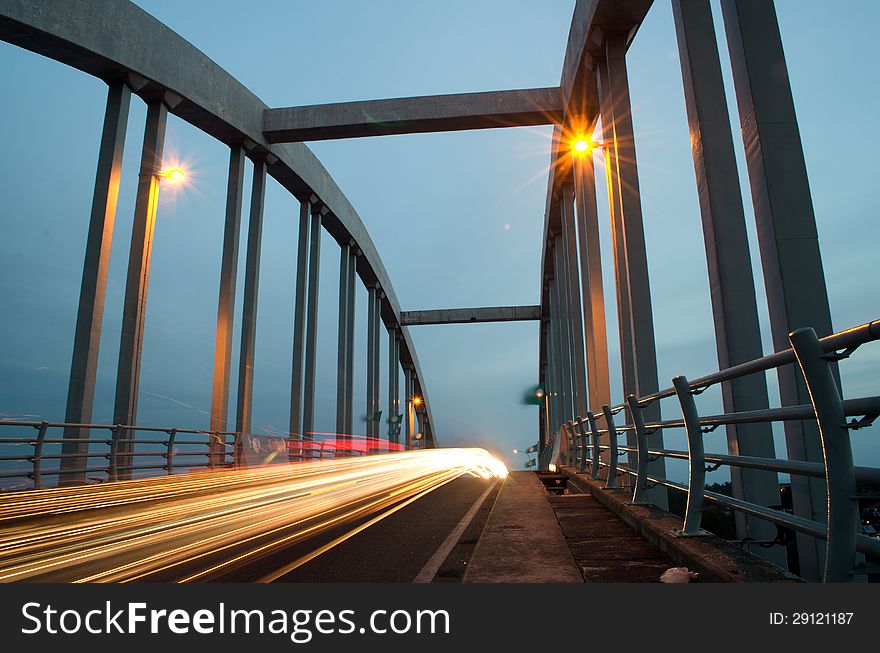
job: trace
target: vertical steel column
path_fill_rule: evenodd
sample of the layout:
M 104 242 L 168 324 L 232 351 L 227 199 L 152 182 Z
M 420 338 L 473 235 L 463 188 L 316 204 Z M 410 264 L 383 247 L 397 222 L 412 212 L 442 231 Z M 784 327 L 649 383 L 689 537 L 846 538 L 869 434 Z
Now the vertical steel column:
M 562 334 L 562 318 L 560 314 L 558 279 L 558 275 L 549 281 L 551 324 L 553 329 L 551 341 L 553 346 L 554 361 L 556 409 L 554 415 L 555 420 L 552 426 L 554 434 L 560 426 L 567 418 L 568 412 L 566 408 L 567 399 L 565 379 L 566 369 L 563 345 L 564 341 Z M 552 246 L 551 253 L 555 258 L 555 246 Z
M 347 347 L 348 339 L 347 335 L 349 318 L 348 311 L 348 284 L 349 280 L 348 267 L 350 263 L 350 243 L 343 243 L 340 250 L 340 263 L 338 307 L 337 374 L 336 431 L 336 451 L 337 457 L 351 448 L 344 445 L 351 443 L 351 433 L 346 430 L 347 407 L 346 402 L 350 380 L 347 375 L 348 359 L 352 354 Z
M 395 327 L 388 328 L 388 366 L 388 437 L 389 443 L 399 443 L 399 430 L 395 427 L 399 426 L 398 414 L 399 392 L 399 363 L 398 365 L 399 354 L 398 347 L 399 347 L 397 331 Z
M 308 278 L 306 332 L 304 380 L 304 396 L 302 437 L 303 441 L 313 442 L 314 438 L 315 392 L 315 383 L 317 348 L 317 332 L 319 289 L 321 239 L 322 231 L 322 217 L 326 209 L 320 204 L 316 203 L 312 205 L 310 233 L 309 273 Z M 306 457 L 311 458 L 314 450 L 310 449 Z
M 543 388 L 545 393 L 541 400 L 539 405 L 538 426 L 538 458 L 542 457 L 544 449 L 547 443 L 548 431 L 547 425 L 549 421 L 547 410 L 548 401 L 547 396 L 547 376 L 545 364 L 539 364 L 539 387 Z M 542 339 L 546 342 L 546 336 L 541 334 Z
M 353 434 L 354 392 L 354 367 L 355 345 L 354 341 L 356 309 L 355 300 L 357 258 L 361 252 L 351 240 L 349 255 L 347 291 L 347 312 L 346 347 L 348 354 L 346 366 L 346 377 L 348 381 L 345 398 L 345 408 L 346 412 L 344 428 L 346 434 Z
M 552 364 L 553 356 L 551 336 L 552 326 L 552 322 L 550 318 L 550 296 L 549 285 L 545 280 L 543 291 L 543 300 L 546 304 L 546 311 L 547 315 L 542 321 L 545 357 L 544 364 L 544 381 L 543 386 L 545 394 L 545 407 L 547 415 L 545 438 L 544 445 L 549 444 L 549 439 L 553 430 L 552 425 L 554 418 L 553 412 L 554 404 L 554 400 L 553 393 L 555 389 L 554 385 L 553 370 Z
M 378 286 L 372 285 L 368 289 L 367 362 L 366 389 L 366 397 L 367 435 L 369 447 L 377 447 L 375 440 L 378 436 L 378 421 L 376 417 L 378 409 L 377 400 L 378 394 L 377 381 L 379 360 L 378 352 L 379 310 Z
M 548 400 L 548 411 L 550 420 L 548 424 L 548 439 L 556 431 L 559 421 L 559 408 L 560 404 L 558 394 L 559 383 L 558 378 L 558 361 L 556 353 L 556 339 L 554 334 L 556 326 L 554 321 L 555 307 L 550 296 L 552 292 L 549 285 L 552 281 L 548 283 L 547 293 L 550 315 L 546 336 L 547 340 L 548 358 L 547 367 L 548 373 L 546 389 Z
M 406 447 L 408 450 L 413 448 L 413 411 L 414 409 L 412 401 L 413 397 L 413 369 L 409 366 L 404 366 L 405 399 L 405 403 L 404 420 L 405 418 L 404 430 L 406 442 Z
M 547 301 L 547 290 L 546 283 L 542 283 L 542 311 L 543 315 L 540 322 L 539 331 L 540 342 L 538 362 L 539 366 L 538 375 L 539 387 L 543 389 L 543 395 L 539 410 L 539 437 L 538 458 L 543 459 L 545 449 L 549 442 L 550 430 L 550 411 L 549 407 L 551 387 L 549 365 L 550 356 L 549 347 L 549 325 Z
M 382 409 L 381 394 L 380 371 L 380 335 L 382 323 L 382 302 L 385 297 L 384 292 L 377 286 L 376 309 L 376 320 L 374 332 L 374 347 L 373 386 L 374 426 L 374 434 L 377 439 L 377 447 L 379 447 L 379 442 L 381 437 Z
M 562 411 L 560 415 L 561 424 L 570 420 L 573 415 L 573 395 L 572 368 L 573 358 L 571 354 L 572 348 L 566 297 L 568 292 L 563 264 L 563 247 L 561 234 L 555 234 L 553 248 L 554 272 L 554 297 L 558 321 L 559 344 L 558 349 L 561 362 L 560 368 L 562 373 L 561 383 Z
M 402 417 L 400 397 L 400 347 L 402 335 L 401 326 L 396 329 L 395 348 L 395 353 L 394 357 L 395 361 L 394 390 L 394 415 L 396 419 L 396 423 L 395 430 L 397 434 L 396 442 L 401 445 L 401 433 Z
M 253 175 L 248 232 L 242 312 L 241 339 L 237 399 L 236 430 L 242 434 L 251 432 L 253 375 L 261 254 L 262 234 L 266 177 L 266 161 L 262 158 L 253 159 Z
M 719 370 L 763 356 L 761 338 L 744 212 L 720 62 L 709 0 L 672 0 L 703 228 L 713 312 Z M 730 471 L 734 496 L 761 505 L 775 505 L 780 501 L 777 473 L 731 466 Z M 755 374 L 721 384 L 724 408 L 727 413 L 765 409 L 769 407 L 765 374 Z M 730 454 L 770 458 L 775 456 L 771 423 L 726 426 L 728 449 Z M 776 537 L 775 525 L 736 511 L 737 538 L 768 541 Z M 787 566 L 786 553 L 783 547 L 753 547 L 751 551 L 783 567 Z
M 560 218 L 562 223 L 562 268 L 566 277 L 566 284 L 568 288 L 569 322 L 572 345 L 573 393 L 573 417 L 583 417 L 587 411 L 587 384 L 585 363 L 583 317 L 579 284 L 578 256 L 574 209 L 574 188 L 567 183 L 562 189 Z
M 630 393 L 640 397 L 659 390 L 648 265 L 643 225 L 630 97 L 625 56 L 627 37 L 626 32 L 608 32 L 605 36 L 605 65 L 607 69 L 607 83 L 600 91 L 604 99 L 609 99 L 611 115 L 610 128 L 613 145 L 610 153 L 613 158 L 611 169 L 616 208 L 620 213 L 624 236 L 626 274 L 628 283 L 636 389 Z M 649 500 L 664 510 L 668 505 L 666 487 L 657 486 L 649 491 Z M 658 401 L 642 409 L 646 420 L 651 422 L 660 420 L 660 407 Z M 665 460 L 660 458 L 650 465 L 649 472 L 665 478 Z M 657 434 L 658 445 L 662 447 L 662 432 Z M 634 437 L 628 431 L 628 441 L 635 443 Z
M 161 169 L 167 119 L 167 108 L 160 98 L 148 102 L 147 113 L 136 198 L 127 276 L 119 354 L 114 412 L 114 424 L 134 425 L 137 417 L 139 383 L 147 294 L 160 179 L 158 175 Z M 121 479 L 130 478 L 130 456 L 136 431 L 127 431 L 122 439 L 118 464 Z
M 603 60 L 597 60 L 597 75 L 601 112 L 603 150 L 606 172 L 607 192 L 612 238 L 616 296 L 623 391 L 623 395 L 636 394 L 637 390 L 631 315 L 629 281 L 627 270 L 625 240 L 622 213 L 619 203 L 619 186 L 616 174 L 616 154 L 613 125 L 614 111 L 607 66 Z
M 301 459 L 303 454 L 301 442 L 302 438 L 302 405 L 303 399 L 304 351 L 306 312 L 311 201 L 307 198 L 300 198 L 300 205 L 297 256 L 297 269 L 295 285 L 295 305 L 293 331 L 293 352 L 290 409 L 289 427 L 290 449 L 290 460 Z
M 558 290 L 557 279 L 553 277 L 551 290 L 553 294 L 551 302 L 554 318 L 554 327 L 553 340 L 555 357 L 554 362 L 554 369 L 556 381 L 556 391 L 555 395 L 556 403 L 556 422 L 553 426 L 553 432 L 557 433 L 561 425 L 565 421 L 567 413 L 565 409 L 566 401 L 566 387 L 564 379 L 563 353 L 563 342 L 561 326 L 561 319 L 558 297 Z
M 574 162 L 576 215 L 578 228 L 583 316 L 586 346 L 588 405 L 592 410 L 610 402 L 610 382 L 605 307 L 594 166 L 591 152 L 584 156 L 576 156 Z
M 240 145 L 231 145 L 227 183 L 227 194 L 221 262 L 221 268 L 215 341 L 210 422 L 209 429 L 213 431 L 226 431 L 228 417 L 230 372 L 231 368 L 232 340 L 235 318 L 234 314 L 241 220 L 244 167 L 244 148 Z M 222 463 L 225 457 L 225 447 L 215 438 L 211 444 L 211 464 Z
M 571 318 L 572 308 L 569 301 L 571 294 L 570 285 L 570 278 L 567 272 L 566 255 L 566 250 L 563 239 L 562 228 L 556 236 L 556 263 L 559 271 L 558 278 L 560 284 L 558 288 L 558 296 L 561 313 L 561 320 L 560 325 L 562 332 L 565 361 L 567 368 L 567 375 L 565 379 L 568 399 L 566 403 L 567 415 L 564 421 L 569 421 L 573 418 L 575 411 L 575 377 L 574 334 L 571 325 Z
M 821 337 L 832 333 L 832 323 L 813 207 L 801 141 L 776 14 L 772 0 L 723 0 L 721 4 L 731 61 L 756 221 L 774 348 L 780 350 L 788 348 L 788 334 L 802 327 L 813 327 Z M 820 479 L 793 476 L 791 482 L 794 513 L 802 517 L 824 522 L 827 518 L 826 488 Z M 814 422 L 785 422 L 786 443 L 790 459 L 823 462 L 820 431 Z M 799 574 L 808 580 L 818 580 L 822 574 L 824 549 L 821 543 L 805 535 L 798 535 Z M 781 401 L 784 406 L 809 403 L 811 397 L 795 366 L 783 366 L 778 371 Z
M 131 97 L 131 91 L 124 81 L 118 79 L 109 85 L 89 223 L 76 323 L 65 418 L 66 423 L 82 424 L 91 422 L 109 263 L 119 189 L 119 184 Z M 87 466 L 89 430 L 85 429 L 65 429 L 59 480 L 60 485 L 81 483 L 85 481 L 85 471 L 79 471 Z

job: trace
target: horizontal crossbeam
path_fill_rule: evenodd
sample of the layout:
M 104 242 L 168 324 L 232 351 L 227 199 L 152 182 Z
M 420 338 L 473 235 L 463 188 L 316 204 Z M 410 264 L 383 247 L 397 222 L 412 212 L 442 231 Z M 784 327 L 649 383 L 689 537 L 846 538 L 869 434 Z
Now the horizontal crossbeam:
M 522 321 L 541 320 L 541 311 L 540 306 L 507 306 L 505 307 L 467 308 L 451 309 L 439 309 L 412 311 L 400 311 L 401 324 L 406 326 L 463 323 Z
M 271 143 L 325 140 L 412 133 L 438 132 L 554 124 L 560 122 L 562 115 L 562 100 L 559 88 L 544 88 L 427 96 L 267 109 L 264 114 L 264 137 Z

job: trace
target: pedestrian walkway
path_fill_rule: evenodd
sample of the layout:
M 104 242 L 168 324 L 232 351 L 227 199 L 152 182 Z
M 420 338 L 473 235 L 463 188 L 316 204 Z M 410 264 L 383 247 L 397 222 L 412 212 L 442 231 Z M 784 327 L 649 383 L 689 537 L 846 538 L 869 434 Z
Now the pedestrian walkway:
M 589 494 L 564 494 L 549 497 L 549 502 L 556 516 L 569 548 L 585 582 L 658 582 L 662 573 L 675 565 L 669 557 L 650 543 Z

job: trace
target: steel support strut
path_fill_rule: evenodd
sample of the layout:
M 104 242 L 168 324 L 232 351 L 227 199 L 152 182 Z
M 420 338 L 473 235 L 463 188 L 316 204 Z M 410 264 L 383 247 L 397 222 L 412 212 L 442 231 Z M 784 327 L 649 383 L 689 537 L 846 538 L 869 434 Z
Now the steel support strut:
M 109 84 L 91 210 L 76 323 L 65 418 L 66 422 L 76 424 L 91 423 L 107 281 L 124 148 L 132 90 L 121 79 Z M 64 430 L 59 485 L 85 483 L 89 433 L 87 429 L 69 428 Z
M 314 442 L 315 392 L 315 384 L 317 349 L 317 332 L 319 289 L 320 258 L 322 227 L 323 205 L 313 204 L 311 213 L 309 266 L 307 300 L 308 304 L 306 326 L 303 414 L 302 441 Z M 306 457 L 313 458 L 313 449 Z
M 289 460 L 302 459 L 302 420 L 304 365 L 305 326 L 306 322 L 310 219 L 311 205 L 309 199 L 301 199 L 300 204 L 297 255 L 297 268 L 295 284 L 295 300 L 293 330 L 293 351 L 289 424 Z
M 617 273 L 618 283 L 622 283 L 617 296 L 627 298 L 621 310 L 622 353 L 624 368 L 624 395 L 644 396 L 659 390 L 650 284 L 641 204 L 630 95 L 625 54 L 628 36 L 626 32 L 608 31 L 605 35 L 604 60 L 598 61 L 606 162 L 610 173 L 609 186 L 612 210 L 612 223 L 615 228 L 615 247 L 623 247 L 623 253 L 616 256 L 616 265 L 624 265 Z M 655 487 L 649 491 L 650 501 L 664 510 L 668 505 L 665 487 Z M 643 408 L 645 419 L 652 422 L 660 420 L 660 405 L 655 403 Z M 651 474 L 665 477 L 665 462 L 660 459 L 650 464 Z M 631 359 L 627 360 L 625 342 L 628 334 L 631 338 Z M 628 432 L 628 444 L 635 444 Z M 662 432 L 656 437 L 662 446 Z M 625 320 L 631 329 L 627 335 Z
M 744 144 L 774 348 L 779 351 L 789 348 L 788 333 L 803 327 L 813 327 L 820 337 L 832 334 L 832 321 L 811 193 L 778 21 L 772 0 L 722 0 L 721 5 Z M 827 521 L 826 487 L 820 480 L 793 476 L 791 480 L 793 511 L 797 516 L 821 522 Z M 784 426 L 789 459 L 823 462 L 821 438 L 816 422 L 788 421 Z M 819 580 L 822 576 L 824 549 L 821 543 L 804 534 L 798 534 L 798 556 L 801 576 L 809 580 Z M 783 406 L 800 405 L 811 401 L 806 385 L 794 366 L 783 366 L 778 369 L 780 399 Z M 831 369 L 839 388 L 836 366 Z
M 220 283 L 216 326 L 210 422 L 209 429 L 216 432 L 227 431 L 233 333 L 235 318 L 235 301 L 238 264 L 245 159 L 243 145 L 231 145 L 227 185 L 227 195 L 221 263 Z M 225 462 L 225 448 L 218 437 L 212 441 L 211 466 Z
M 132 425 L 136 423 L 147 295 L 160 180 L 160 175 L 167 119 L 167 107 L 161 99 L 155 99 L 148 103 L 135 206 L 128 266 L 117 372 L 114 412 L 114 424 Z M 120 479 L 130 478 L 131 454 L 136 431 L 126 431 L 118 449 L 117 467 Z
M 267 170 L 265 160 L 257 157 L 253 162 L 253 179 L 251 197 L 245 272 L 245 280 L 242 310 L 242 321 L 236 423 L 236 431 L 243 434 L 251 432 L 252 411 L 254 358 L 256 343 L 256 328 L 259 288 L 265 191 Z
M 348 313 L 348 285 L 349 279 L 348 268 L 350 260 L 350 243 L 343 243 L 340 250 L 340 270 L 339 277 L 338 312 L 337 366 L 336 423 L 336 452 L 337 456 L 350 449 L 346 445 L 350 443 L 351 433 L 346 431 L 348 384 L 352 382 L 347 375 L 348 364 L 347 360 L 352 354 L 347 347 L 347 339 L 348 324 L 350 317 Z
M 719 370 L 760 357 L 763 353 L 744 211 L 712 11 L 708 0 L 672 0 L 673 10 L 706 252 Z M 729 413 L 769 408 L 769 401 L 765 374 L 754 374 L 723 383 L 721 387 L 724 409 Z M 732 467 L 730 471 L 733 496 L 761 505 L 776 505 L 780 499 L 777 473 Z M 746 425 L 727 425 L 726 430 L 729 454 L 769 458 L 775 457 L 771 423 Z M 774 524 L 737 512 L 735 518 L 738 538 L 768 541 L 777 537 Z M 784 547 L 753 547 L 751 551 L 782 567 L 787 565 Z

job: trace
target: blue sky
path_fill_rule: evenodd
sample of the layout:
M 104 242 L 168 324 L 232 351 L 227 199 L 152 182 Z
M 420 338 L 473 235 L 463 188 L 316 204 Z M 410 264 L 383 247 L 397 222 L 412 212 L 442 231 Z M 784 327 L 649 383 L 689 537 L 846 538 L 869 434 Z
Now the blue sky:
M 409 2 L 397 1 L 260 2 L 140 0 L 139 4 L 217 61 L 271 106 L 557 85 L 574 0 Z M 311 145 L 368 226 L 404 309 L 538 303 L 543 211 L 549 155 L 549 127 L 329 141 Z M 0 417 L 63 418 L 77 297 L 106 87 L 98 80 L 10 45 L 0 43 L 0 82 L 10 90 L 0 108 L 6 146 L 0 152 L 2 208 L 0 215 Z M 876 274 L 876 131 L 877 3 L 850 0 L 846 8 L 819 0 L 776 1 L 812 189 L 835 327 L 843 328 L 879 317 L 880 280 Z M 705 259 L 670 3 L 659 0 L 650 12 L 628 56 L 651 280 L 661 385 L 680 373 L 694 376 L 716 369 Z M 207 427 L 228 149 L 175 117 L 170 118 L 165 157 L 180 157 L 192 170 L 193 184 L 178 193 L 163 193 L 158 214 L 144 348 L 139 422 L 160 425 Z M 536 380 L 538 329 L 534 323 L 419 327 L 413 331 L 441 443 L 482 445 L 520 463 L 510 450 L 536 441 L 537 410 L 519 403 L 522 391 Z M 297 203 L 272 180 L 267 193 L 255 371 L 254 431 L 277 434 L 286 430 L 291 357 Z M 94 420 L 110 421 L 135 181 L 145 110 L 136 97 L 132 104 L 107 299 Z M 334 429 L 337 246 L 326 236 L 323 243 L 318 366 L 318 431 Z M 876 395 L 880 349 L 870 345 L 842 366 L 846 396 Z M 601 221 L 613 383 L 620 388 L 608 218 Z M 735 137 L 767 351 L 769 332 L 741 142 Z M 867 429 L 852 436 L 857 463 L 880 465 L 876 434 Z M 357 335 L 356 402 L 365 404 L 365 319 Z M 718 33 L 733 122 L 737 122 L 723 32 Z M 706 393 L 700 408 L 717 411 L 719 396 Z M 600 216 L 608 216 L 603 179 L 599 176 Z M 358 290 L 358 315 L 365 316 L 366 291 Z M 716 434 L 707 448 L 723 449 L 723 435 Z M 679 447 L 684 441 L 671 433 L 666 442 Z M 720 9 L 714 2 L 716 28 L 721 30 Z

